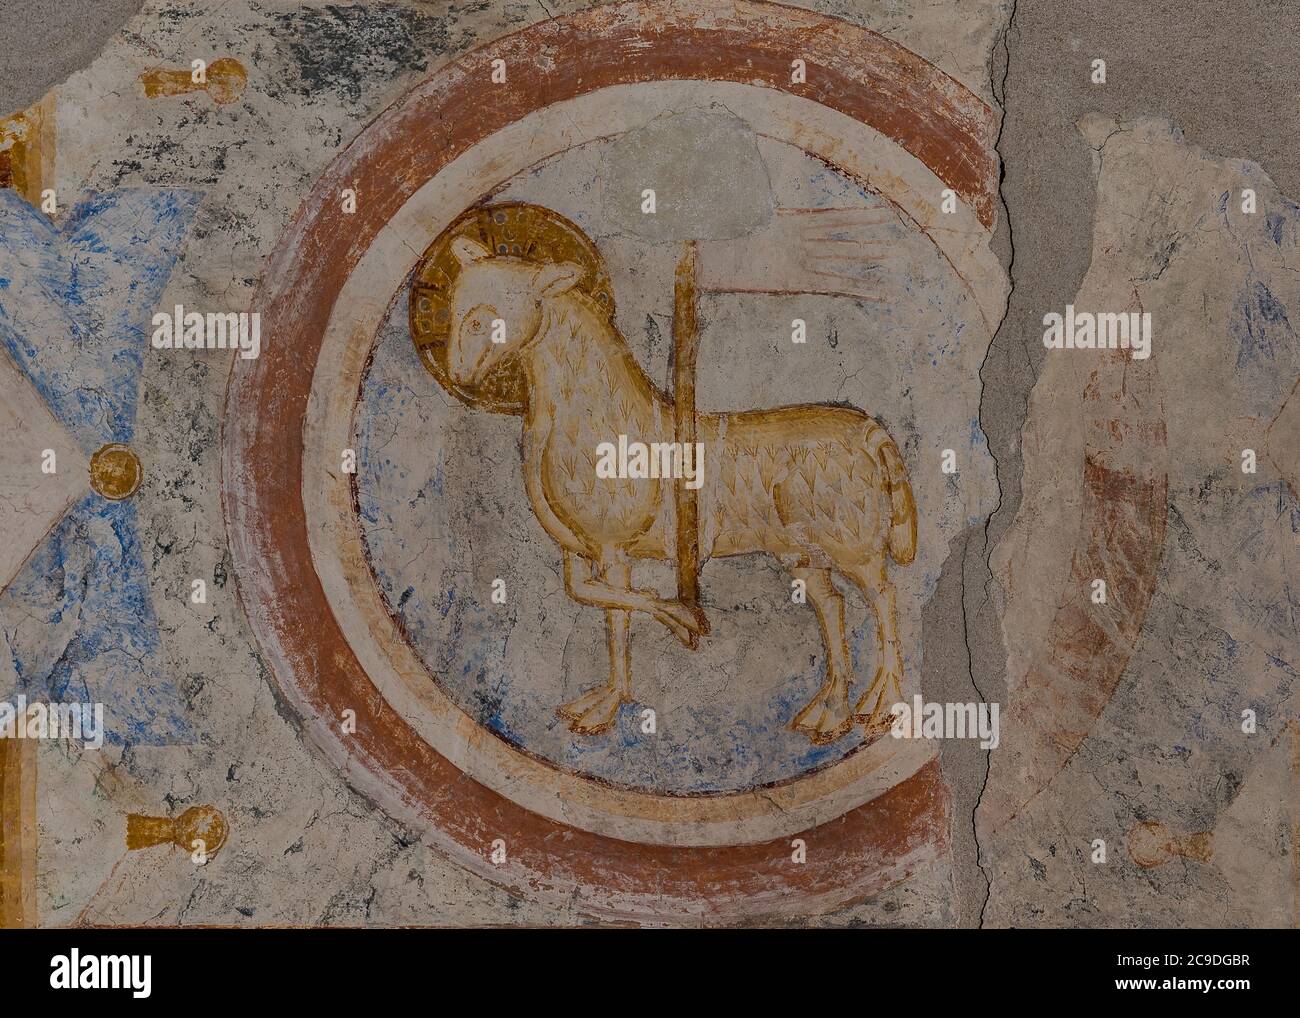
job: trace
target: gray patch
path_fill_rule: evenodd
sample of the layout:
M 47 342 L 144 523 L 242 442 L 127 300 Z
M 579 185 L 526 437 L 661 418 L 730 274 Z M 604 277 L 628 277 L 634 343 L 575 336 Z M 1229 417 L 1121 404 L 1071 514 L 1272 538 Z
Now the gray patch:
M 755 133 L 742 119 L 716 108 L 664 114 L 640 130 L 629 132 L 607 149 L 603 170 L 605 214 L 620 232 L 653 241 L 705 239 L 724 240 L 743 237 L 772 219 L 774 201 L 766 167 L 759 152 Z M 652 214 L 642 211 L 644 189 L 655 191 L 656 211 Z

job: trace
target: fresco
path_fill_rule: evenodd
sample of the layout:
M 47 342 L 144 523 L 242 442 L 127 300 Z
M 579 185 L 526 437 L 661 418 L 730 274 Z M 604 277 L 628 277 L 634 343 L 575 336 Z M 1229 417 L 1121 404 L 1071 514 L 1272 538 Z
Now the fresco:
M 1195 144 L 1171 120 L 1097 112 L 1067 122 L 1079 184 L 1058 266 L 1043 253 L 1004 134 L 1030 114 L 1006 100 L 1022 50 L 1015 3 L 721 0 L 441 4 L 148 0 L 83 68 L 0 117 L 0 785 L 0 926 L 1151 925 L 1293 925 L 1296 641 L 1297 206 L 1248 152 Z M 1053 314 L 1071 342 L 1042 342 Z

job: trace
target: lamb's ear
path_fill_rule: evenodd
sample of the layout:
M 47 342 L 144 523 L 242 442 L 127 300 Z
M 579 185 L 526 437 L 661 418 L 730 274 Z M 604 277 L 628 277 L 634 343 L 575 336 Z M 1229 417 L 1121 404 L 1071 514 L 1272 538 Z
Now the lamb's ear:
M 539 297 L 555 297 L 565 292 L 576 284 L 582 277 L 584 271 L 581 265 L 567 262 L 543 266 L 539 271 L 536 280 Z
M 454 239 L 451 244 L 451 250 L 462 268 L 467 267 L 473 263 L 489 257 L 491 253 L 486 247 L 471 238 L 462 236 Z

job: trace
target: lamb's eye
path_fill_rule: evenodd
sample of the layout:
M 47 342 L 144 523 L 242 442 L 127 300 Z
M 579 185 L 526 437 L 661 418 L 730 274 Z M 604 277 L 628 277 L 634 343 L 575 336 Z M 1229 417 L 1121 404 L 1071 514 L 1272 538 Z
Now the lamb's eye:
M 490 306 L 480 305 L 473 308 L 468 312 L 464 322 L 464 328 L 471 335 L 478 336 L 486 333 L 496 313 Z

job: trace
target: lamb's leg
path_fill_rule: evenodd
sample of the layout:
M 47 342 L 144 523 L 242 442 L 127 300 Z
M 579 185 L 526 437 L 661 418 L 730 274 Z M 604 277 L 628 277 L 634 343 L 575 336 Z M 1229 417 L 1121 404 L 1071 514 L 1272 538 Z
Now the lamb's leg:
M 605 613 L 610 672 L 608 682 L 585 693 L 573 701 L 560 707 L 557 713 L 571 722 L 570 729 L 578 734 L 598 734 L 610 728 L 615 722 L 622 703 L 631 701 L 630 644 L 630 611 L 618 609 L 607 609 Z M 602 577 L 615 588 L 630 587 L 630 567 L 624 564 L 606 566 Z
M 898 637 L 895 589 L 887 577 L 883 555 L 875 562 L 860 566 L 840 567 L 862 590 L 872 608 L 877 620 L 879 662 L 871 684 L 854 707 L 854 718 L 863 723 L 868 732 L 887 730 L 892 722 L 890 707 L 902 699 L 901 684 L 903 669 Z
M 804 581 L 807 593 L 817 615 L 826 652 L 826 680 L 814 698 L 796 716 L 791 723 L 792 728 L 808 736 L 815 745 L 829 743 L 846 735 L 854 723 L 848 702 L 848 691 L 853 672 L 845 632 L 843 599 L 832 583 L 830 569 L 805 566 L 791 566 L 788 571 L 796 578 Z
M 595 563 L 567 550 L 564 554 L 564 572 L 567 593 L 578 603 L 609 609 L 646 612 L 670 629 L 684 645 L 690 646 L 692 634 L 709 633 L 708 624 L 702 613 L 697 614 L 686 605 L 660 597 L 653 591 L 635 589 L 630 586 L 630 575 L 621 587 L 594 577 Z

